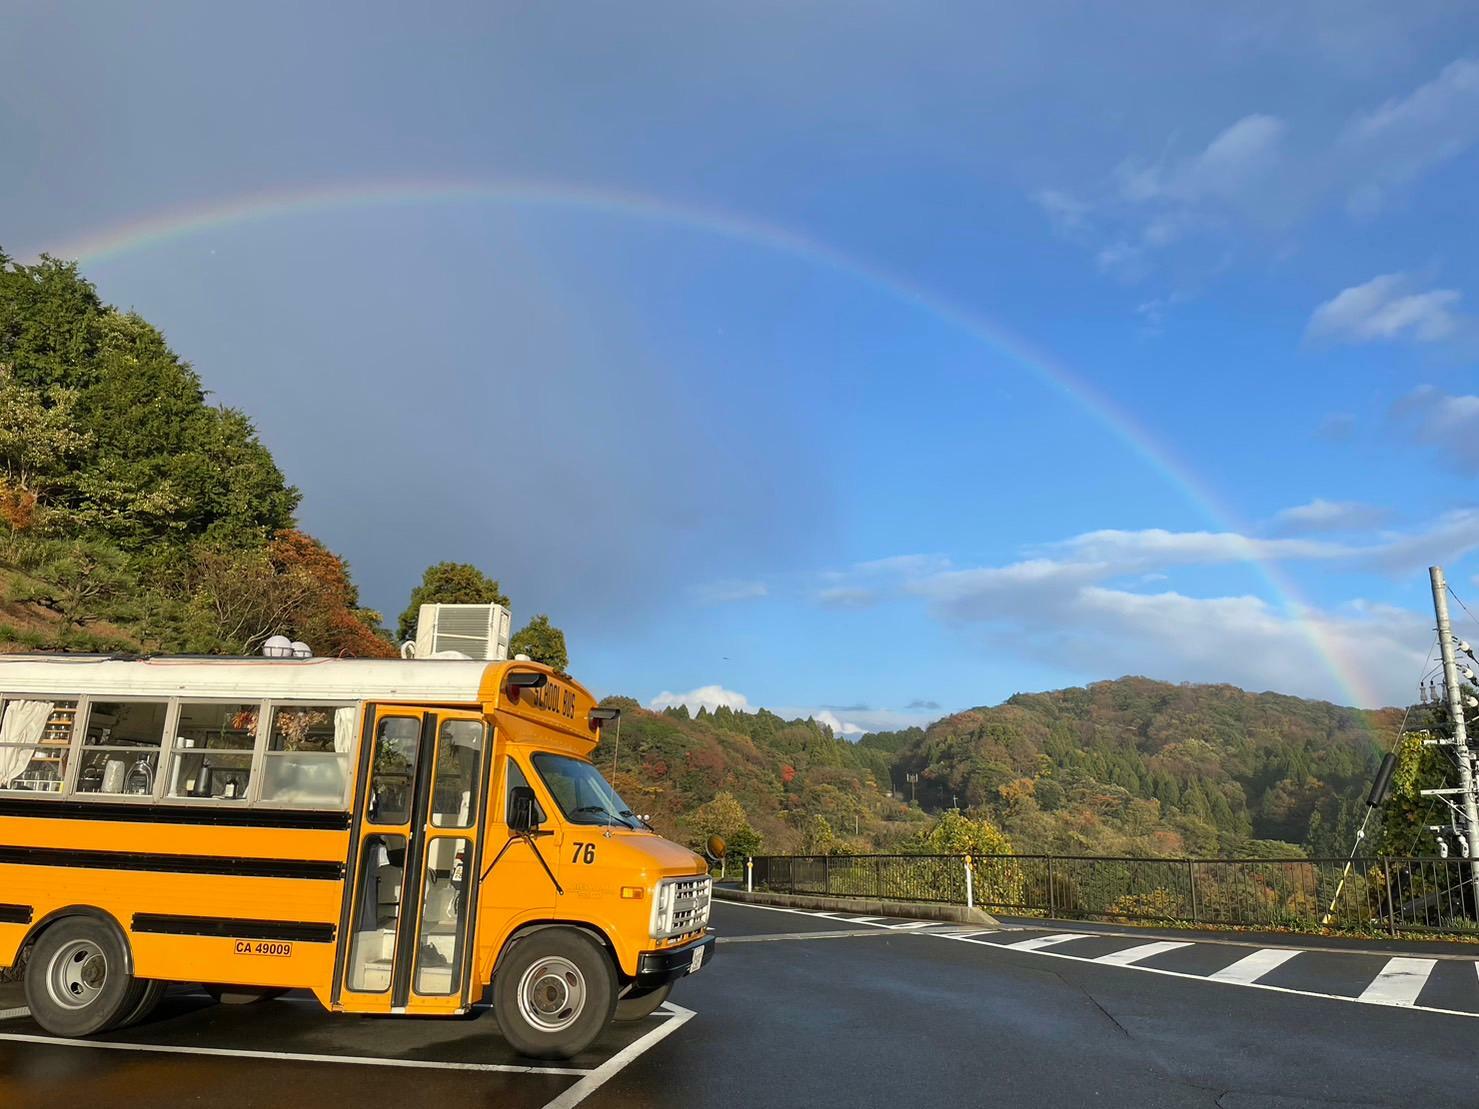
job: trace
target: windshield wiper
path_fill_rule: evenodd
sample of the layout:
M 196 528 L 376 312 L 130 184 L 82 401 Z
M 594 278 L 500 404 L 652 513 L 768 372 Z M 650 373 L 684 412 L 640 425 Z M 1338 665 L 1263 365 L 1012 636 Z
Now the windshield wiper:
M 586 813 L 598 813 L 608 817 L 608 825 L 612 819 L 620 820 L 621 816 L 612 812 L 607 807 L 600 805 L 587 805 L 575 808 L 571 811 L 571 815 Z M 635 827 L 621 820 L 621 826 L 630 828 Z

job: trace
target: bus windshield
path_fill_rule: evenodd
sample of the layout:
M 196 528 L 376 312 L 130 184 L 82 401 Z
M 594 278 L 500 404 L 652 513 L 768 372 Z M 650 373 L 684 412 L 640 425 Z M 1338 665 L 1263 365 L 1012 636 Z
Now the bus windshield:
M 532 757 L 535 768 L 558 804 L 567 820 L 573 823 L 635 828 L 637 819 L 612 787 L 592 764 L 572 757 L 549 754 L 537 754 Z

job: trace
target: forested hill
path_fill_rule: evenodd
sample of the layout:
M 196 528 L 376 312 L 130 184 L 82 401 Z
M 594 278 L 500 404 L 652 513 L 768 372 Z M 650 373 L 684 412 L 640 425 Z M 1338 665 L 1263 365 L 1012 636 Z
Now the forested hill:
M 893 788 L 908 797 L 907 774 L 918 774 L 918 800 L 927 811 L 958 805 L 990 814 L 1023 851 L 1204 854 L 1280 848 L 1248 841 L 1283 841 L 1320 853 L 1348 851 L 1354 820 L 1378 763 L 1401 723 L 1398 709 L 1365 712 L 1279 694 L 1251 693 L 1226 685 L 1178 685 L 1132 677 L 1052 692 L 1016 695 L 997 707 L 969 709 L 924 728 L 865 736 L 859 745 L 889 756 Z

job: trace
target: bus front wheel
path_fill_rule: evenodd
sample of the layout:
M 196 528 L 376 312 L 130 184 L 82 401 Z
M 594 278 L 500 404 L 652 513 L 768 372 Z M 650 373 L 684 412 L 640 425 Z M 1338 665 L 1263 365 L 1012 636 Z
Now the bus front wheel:
M 494 979 L 494 1009 L 502 1034 L 519 1053 L 536 1058 L 569 1059 L 588 1048 L 610 1021 L 616 1004 L 616 977 L 610 958 L 599 944 L 583 932 L 565 928 L 548 928 L 535 932 L 511 945 Z
M 140 1008 L 149 984 L 127 973 L 127 950 L 116 932 L 98 919 L 74 916 L 51 925 L 37 938 L 29 957 L 25 979 L 26 1001 L 33 1017 L 45 1030 L 57 1036 L 85 1036 L 112 1028 L 133 1016 Z

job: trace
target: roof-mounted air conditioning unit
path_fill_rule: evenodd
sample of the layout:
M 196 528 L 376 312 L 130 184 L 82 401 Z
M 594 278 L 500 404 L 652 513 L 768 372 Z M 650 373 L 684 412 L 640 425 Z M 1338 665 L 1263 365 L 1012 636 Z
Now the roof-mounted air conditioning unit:
M 480 660 L 505 660 L 508 656 L 511 622 L 510 611 L 503 606 L 494 604 L 422 604 L 419 609 L 414 657 L 422 659 L 441 657 L 451 657 L 449 653 Z

